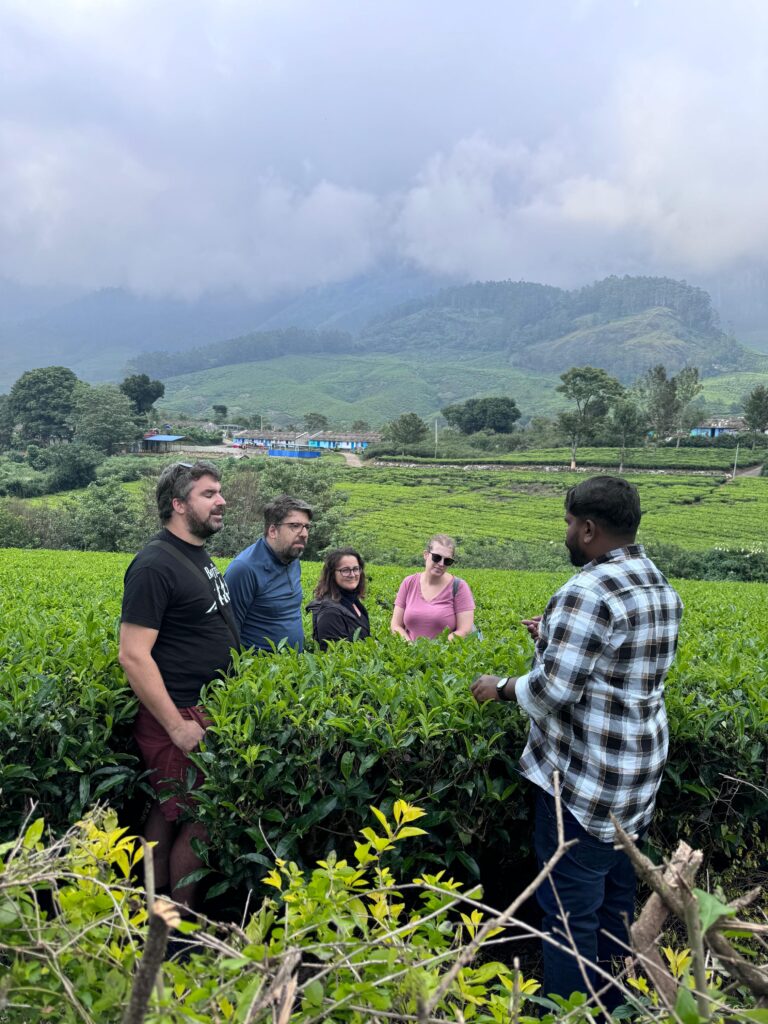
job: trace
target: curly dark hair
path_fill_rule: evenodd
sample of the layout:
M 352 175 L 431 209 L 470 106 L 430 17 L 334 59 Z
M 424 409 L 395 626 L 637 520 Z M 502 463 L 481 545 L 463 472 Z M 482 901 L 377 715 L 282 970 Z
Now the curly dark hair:
M 157 483 L 156 492 L 156 498 L 160 520 L 164 523 L 171 519 L 174 499 L 185 500 L 195 482 L 204 476 L 209 476 L 217 481 L 221 482 L 221 474 L 217 466 L 211 462 L 199 460 L 193 463 L 179 462 L 166 467 L 161 473 Z
M 355 593 L 361 599 L 365 596 L 366 588 L 365 563 L 362 557 L 357 550 L 351 547 L 343 547 L 330 551 L 326 556 L 320 577 L 314 592 L 315 599 L 321 599 L 327 596 L 336 601 L 340 601 L 340 590 L 335 579 L 335 573 L 338 565 L 342 558 L 346 556 L 354 557 L 357 561 L 361 570 L 358 584 Z

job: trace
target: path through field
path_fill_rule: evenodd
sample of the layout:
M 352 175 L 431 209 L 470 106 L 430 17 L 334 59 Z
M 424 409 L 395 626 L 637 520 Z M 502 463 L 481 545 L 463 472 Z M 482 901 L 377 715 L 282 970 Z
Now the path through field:
M 344 458 L 348 466 L 355 468 L 362 468 L 363 463 L 359 456 L 353 452 L 342 450 L 340 453 Z

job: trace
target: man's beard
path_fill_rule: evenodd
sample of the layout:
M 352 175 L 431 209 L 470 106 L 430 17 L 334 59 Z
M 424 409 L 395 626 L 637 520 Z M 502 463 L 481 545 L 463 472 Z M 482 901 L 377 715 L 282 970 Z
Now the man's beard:
M 286 565 L 295 560 L 300 559 L 303 555 L 306 549 L 304 546 L 297 546 L 292 544 L 280 551 L 281 552 L 276 552 L 280 560 Z
M 569 553 L 571 564 L 576 567 L 582 567 L 587 564 L 590 559 L 581 548 L 581 547 L 576 544 L 571 545 L 566 541 L 565 545 Z
M 223 525 L 223 521 L 213 523 L 210 517 L 205 520 L 201 519 L 193 510 L 187 508 L 186 515 L 186 524 L 189 531 L 192 535 L 204 540 L 219 531 Z

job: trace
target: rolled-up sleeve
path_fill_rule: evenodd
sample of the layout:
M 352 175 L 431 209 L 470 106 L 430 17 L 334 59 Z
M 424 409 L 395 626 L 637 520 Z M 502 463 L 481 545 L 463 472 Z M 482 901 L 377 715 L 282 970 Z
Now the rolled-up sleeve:
M 557 602 L 550 604 L 542 624 L 542 636 L 531 671 L 517 679 L 515 694 L 518 704 L 533 720 L 537 721 L 580 701 L 594 665 L 610 638 L 612 619 L 606 603 L 588 590 L 574 588 L 559 595 Z

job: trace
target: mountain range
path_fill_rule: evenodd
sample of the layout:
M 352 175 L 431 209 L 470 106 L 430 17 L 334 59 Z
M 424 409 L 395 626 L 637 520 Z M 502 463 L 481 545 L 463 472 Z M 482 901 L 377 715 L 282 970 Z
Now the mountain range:
M 115 379 L 127 372 L 146 372 L 167 384 L 163 408 L 174 414 L 210 415 L 212 403 L 226 403 L 232 417 L 262 413 L 276 421 L 297 420 L 307 411 L 322 411 L 339 421 L 360 418 L 376 423 L 410 409 L 426 416 L 448 403 L 483 394 L 513 394 L 527 415 L 551 411 L 563 401 L 555 392 L 559 373 L 573 365 L 597 365 L 629 384 L 651 366 L 662 362 L 672 374 L 685 365 L 696 365 L 704 376 L 729 382 L 729 395 L 740 397 L 740 379 L 768 374 L 768 357 L 741 345 L 730 331 L 724 333 L 706 290 L 664 277 L 613 277 L 573 291 L 529 282 L 490 282 L 459 285 L 395 267 L 387 273 L 260 302 L 238 293 L 208 295 L 194 300 L 142 297 L 117 289 L 47 302 L 33 291 L 19 297 L 0 281 L 0 342 L 5 353 L 0 382 L 6 389 L 25 368 L 55 363 L 69 365 L 85 380 Z

